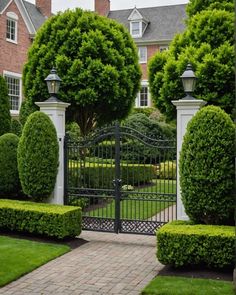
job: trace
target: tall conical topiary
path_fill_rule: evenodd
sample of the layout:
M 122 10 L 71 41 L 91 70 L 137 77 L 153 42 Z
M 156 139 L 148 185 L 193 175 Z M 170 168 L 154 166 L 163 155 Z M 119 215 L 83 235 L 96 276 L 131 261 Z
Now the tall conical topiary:
M 212 106 L 208 106 L 197 112 L 197 113 L 188 124 L 186 133 L 184 137 L 182 148 L 180 155 L 180 183 L 182 192 L 181 194 L 186 213 L 195 223 L 218 224 L 230 223 L 233 221 L 234 205 L 234 198 L 233 194 L 234 184 L 234 149 L 235 127 L 230 117 L 223 110 L 218 107 Z
M 10 133 L 6 133 L 0 137 L 0 197 L 16 197 L 20 190 L 20 184 L 17 166 L 17 150 L 19 139 L 17 135 Z
M 0 136 L 6 133 L 10 132 L 11 128 L 11 121 L 10 108 L 8 92 L 7 85 L 5 80 L 0 74 Z
M 17 154 L 19 175 L 23 191 L 27 195 L 31 197 L 36 201 L 41 201 L 50 196 L 54 188 L 57 174 L 59 151 L 59 149 L 55 127 L 49 117 L 44 113 L 37 111 L 29 116 L 24 126 L 19 143 Z

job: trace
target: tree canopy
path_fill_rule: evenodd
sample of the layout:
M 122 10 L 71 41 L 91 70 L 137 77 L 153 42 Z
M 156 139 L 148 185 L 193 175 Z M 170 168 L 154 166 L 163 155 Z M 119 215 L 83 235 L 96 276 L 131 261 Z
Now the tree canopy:
M 79 124 L 82 136 L 86 134 L 96 125 L 107 123 L 115 119 L 122 119 L 126 117 L 134 103 L 135 98 L 138 90 L 141 76 L 141 71 L 138 62 L 138 57 L 136 48 L 134 42 L 128 32 L 124 27 L 113 20 L 100 16 L 92 12 L 77 9 L 72 11 L 68 10 L 64 13 L 60 13 L 48 19 L 38 32 L 28 54 L 28 61 L 24 68 L 23 77 L 24 88 L 26 100 L 21 111 L 23 118 L 36 108 L 33 102 L 45 100 L 49 97 L 44 79 L 49 73 L 51 68 L 55 66 L 58 74 L 62 80 L 59 97 L 63 101 L 71 104 L 67 112 L 67 120 L 75 121 Z
M 194 96 L 201 99 L 206 100 L 209 104 L 213 104 L 219 106 L 229 113 L 232 113 L 234 102 L 234 24 L 233 1 L 191 0 L 187 6 L 188 19 L 186 21 L 186 30 L 181 34 L 177 34 L 171 43 L 168 51 L 157 53 L 150 62 L 149 67 L 149 76 L 151 93 L 155 104 L 170 120 L 175 118 L 176 114 L 175 108 L 170 101 L 184 98 L 184 92 L 181 83 L 180 76 L 186 68 L 188 62 L 192 63 L 196 75 L 198 79 Z

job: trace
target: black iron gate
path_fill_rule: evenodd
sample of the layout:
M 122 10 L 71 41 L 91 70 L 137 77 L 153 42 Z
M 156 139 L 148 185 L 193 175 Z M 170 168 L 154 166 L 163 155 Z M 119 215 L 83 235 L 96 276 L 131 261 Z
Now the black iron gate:
M 176 218 L 176 150 L 175 141 L 161 140 L 146 137 L 138 131 L 126 126 L 121 126 L 117 123 L 116 125 L 103 128 L 88 138 L 76 141 L 65 137 L 65 203 L 75 205 L 81 206 L 83 213 L 83 229 L 86 230 L 143 234 L 154 234 L 156 229 L 168 222 Z

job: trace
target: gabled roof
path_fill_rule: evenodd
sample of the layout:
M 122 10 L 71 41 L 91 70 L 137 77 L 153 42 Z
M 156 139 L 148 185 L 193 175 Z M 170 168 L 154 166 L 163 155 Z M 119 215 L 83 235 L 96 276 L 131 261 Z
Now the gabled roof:
M 46 18 L 44 16 L 34 4 L 28 2 L 23 0 L 23 3 L 35 28 L 36 32 L 38 30 L 41 25 L 45 22 Z
M 162 41 L 171 41 L 176 33 L 182 32 L 185 28 L 184 20 L 186 17 L 186 11 L 185 13 L 186 4 L 179 5 L 174 5 L 164 6 L 145 8 L 139 8 L 138 11 L 145 19 L 149 20 L 149 23 L 142 37 L 143 38 L 137 38 L 134 40 L 143 42 Z M 130 28 L 128 19 L 134 9 L 128 9 L 126 10 L 109 11 L 108 17 L 117 21 L 124 25 L 129 29 Z
M 14 2 L 19 5 L 18 7 L 21 13 L 23 18 L 26 23 L 28 29 L 31 34 L 36 32 L 39 28 L 45 21 L 46 19 L 44 16 L 36 6 L 37 5 L 35 5 L 24 0 L 18 0 Z M 0 0 L 0 13 L 4 11 L 5 8 L 9 5 L 12 0 Z
M 131 13 L 128 18 L 128 21 L 138 20 L 142 20 L 148 23 L 149 21 L 143 17 L 143 16 L 136 7 L 135 7 Z

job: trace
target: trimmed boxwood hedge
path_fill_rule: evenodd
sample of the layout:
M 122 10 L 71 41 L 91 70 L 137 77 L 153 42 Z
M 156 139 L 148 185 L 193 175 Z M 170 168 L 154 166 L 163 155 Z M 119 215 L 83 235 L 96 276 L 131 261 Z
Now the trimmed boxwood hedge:
M 85 167 L 79 168 L 77 162 L 72 162 L 71 160 L 69 171 L 69 185 L 74 187 L 80 186 L 94 188 L 113 188 L 113 180 L 115 177 L 115 166 L 113 165 L 103 164 L 105 165 L 94 163 L 86 163 Z M 155 173 L 154 166 L 150 165 L 139 165 L 131 164 L 133 165 L 125 164 L 121 164 L 121 174 L 122 184 L 136 185 L 148 183 L 155 177 Z
M 204 265 L 210 267 L 222 268 L 233 267 L 234 263 L 235 249 L 235 230 L 233 226 L 211 225 L 194 224 L 189 221 L 174 221 L 165 225 L 156 233 L 157 237 L 157 257 L 160 262 L 166 265 L 170 264 L 176 267 L 191 265 Z
M 0 199 L 0 229 L 5 230 L 16 231 L 43 235 L 60 239 L 67 237 L 73 237 L 78 236 L 81 232 L 81 222 L 82 216 L 80 207 L 67 206 L 50 204 L 28 202 L 26 201 L 19 201 L 3 199 Z
M 157 178 L 162 179 L 171 179 L 175 180 L 176 178 L 177 167 L 176 166 L 176 161 L 164 161 L 166 162 L 161 162 L 157 168 Z

